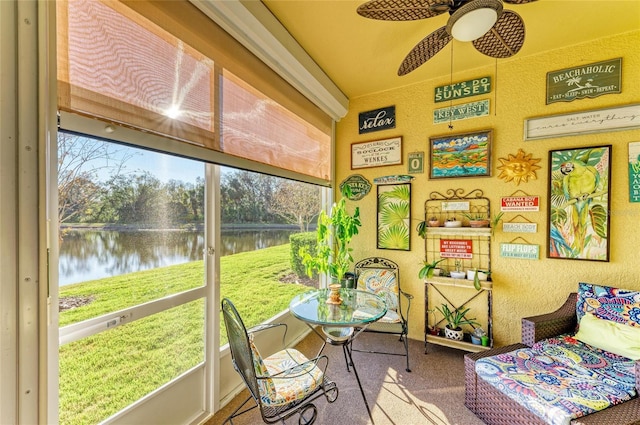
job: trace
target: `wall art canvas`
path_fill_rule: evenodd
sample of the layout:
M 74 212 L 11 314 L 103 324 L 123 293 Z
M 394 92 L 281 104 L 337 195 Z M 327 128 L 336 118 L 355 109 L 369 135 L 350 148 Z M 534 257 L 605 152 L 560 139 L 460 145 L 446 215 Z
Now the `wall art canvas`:
M 549 168 L 548 258 L 602 261 L 609 261 L 609 227 L 611 156 L 611 145 L 549 151 Z
M 377 220 L 377 249 L 405 250 L 410 250 L 411 190 L 411 183 L 403 183 L 401 184 L 378 185 Z
M 430 178 L 474 177 L 491 175 L 491 163 L 490 158 L 491 148 L 492 130 L 484 130 L 471 133 L 430 137 Z

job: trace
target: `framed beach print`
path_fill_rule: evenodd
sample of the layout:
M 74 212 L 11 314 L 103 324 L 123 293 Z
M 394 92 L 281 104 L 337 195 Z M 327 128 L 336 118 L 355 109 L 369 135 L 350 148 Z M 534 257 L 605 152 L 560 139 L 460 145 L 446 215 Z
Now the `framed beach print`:
M 610 223 L 608 211 L 610 206 L 611 145 L 555 150 L 549 152 L 548 253 L 548 258 L 602 261 L 609 261 L 609 245 L 608 238 Z
M 475 132 L 455 135 L 444 135 L 430 138 L 430 179 L 442 178 L 491 176 L 491 165 L 490 156 L 491 150 L 492 130 L 483 130 Z
M 410 251 L 411 189 L 411 183 L 377 185 L 377 249 L 405 250 Z

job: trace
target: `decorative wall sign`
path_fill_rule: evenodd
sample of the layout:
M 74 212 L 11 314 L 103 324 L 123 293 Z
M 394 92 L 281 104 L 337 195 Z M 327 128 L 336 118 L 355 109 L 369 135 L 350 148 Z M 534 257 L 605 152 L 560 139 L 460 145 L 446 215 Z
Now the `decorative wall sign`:
M 351 148 L 351 169 L 355 169 L 373 167 L 395 165 L 402 164 L 402 136 L 393 138 L 369 142 L 352 143 Z
M 347 185 L 351 190 L 351 195 L 349 199 L 354 201 L 362 199 L 365 196 L 370 192 L 372 186 L 370 182 L 363 176 L 359 174 L 355 174 L 348 177 L 340 183 L 340 189 L 342 193 L 343 186 Z
M 430 137 L 430 178 L 468 177 L 487 176 L 491 175 L 490 156 L 492 130 L 484 130 L 476 132 L 456 135 Z
M 408 174 L 420 174 L 424 172 L 424 152 L 413 152 L 408 154 Z
M 470 202 L 468 201 L 450 201 L 446 202 L 442 201 L 441 206 L 442 211 L 469 211 L 470 206 Z
M 539 139 L 612 131 L 617 131 L 640 128 L 640 104 L 633 104 L 624 106 L 566 114 L 527 119 L 524 122 L 524 141 Z
M 608 212 L 610 208 L 611 145 L 549 151 L 549 209 L 548 258 L 556 258 L 601 261 L 609 261 L 609 242 L 608 238 L 610 223 Z
M 491 76 L 459 82 L 449 85 L 440 86 L 435 88 L 434 99 L 435 103 L 463 98 L 488 93 L 491 91 Z
M 502 231 L 506 233 L 537 233 L 537 223 L 528 222 L 524 223 L 520 222 L 502 222 Z
M 440 239 L 440 254 L 441 258 L 456 258 L 469 259 L 473 258 L 473 247 L 472 240 L 454 239 Z
M 395 105 L 383 108 L 359 113 L 359 134 L 362 134 L 377 131 L 394 128 L 396 127 Z
M 537 179 L 536 170 L 542 168 L 536 164 L 541 161 L 541 158 L 532 159 L 532 154 L 525 154 L 523 150 L 519 149 L 518 153 L 514 156 L 509 153 L 508 158 L 499 158 L 501 165 L 497 167 L 501 171 L 498 177 L 508 182 L 513 181 L 517 186 L 522 181 L 526 183 L 530 177 L 533 180 Z
M 436 124 L 440 123 L 481 117 L 484 116 L 488 116 L 490 112 L 489 99 L 442 108 L 433 110 L 433 123 Z
M 640 142 L 631 142 L 628 147 L 629 151 L 629 190 L 630 202 L 640 202 Z
M 378 196 L 377 209 L 377 249 L 410 250 L 411 196 L 411 183 L 402 183 L 404 184 L 386 185 L 381 185 L 377 186 Z
M 525 217 L 519 214 L 512 219 L 508 222 L 503 222 L 502 228 L 503 232 L 512 233 L 537 233 L 537 223 L 533 222 L 529 220 Z M 517 219 L 524 220 L 524 222 L 516 222 Z
M 621 67 L 622 57 L 610 60 L 554 71 L 547 73 L 547 83 L 546 104 L 563 101 L 567 102 L 588 97 L 594 98 L 602 95 L 621 92 Z
M 504 258 L 511 258 L 520 259 L 535 260 L 539 259 L 539 245 L 528 244 L 514 243 L 500 243 L 500 256 Z
M 391 175 L 387 176 L 378 177 L 373 180 L 374 184 L 389 184 L 404 183 L 409 182 L 415 178 L 409 175 Z
M 501 211 L 507 212 L 510 211 L 539 211 L 539 196 L 510 196 L 506 197 L 501 197 Z

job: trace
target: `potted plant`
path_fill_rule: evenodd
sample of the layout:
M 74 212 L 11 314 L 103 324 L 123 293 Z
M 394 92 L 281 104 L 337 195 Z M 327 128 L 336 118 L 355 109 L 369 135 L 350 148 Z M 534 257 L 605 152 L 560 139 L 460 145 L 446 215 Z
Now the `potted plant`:
M 491 273 L 489 270 L 484 270 L 475 269 L 471 270 L 467 270 L 467 280 L 473 280 L 475 289 L 479 291 L 481 288 L 481 281 L 487 281 Z
M 433 216 L 429 218 L 428 218 L 427 222 L 429 227 L 439 227 L 440 225 L 440 221 L 437 217 Z
M 438 264 L 446 259 L 441 259 L 439 260 L 435 260 L 432 262 L 423 261 L 423 266 L 419 271 L 418 275 L 420 280 L 421 279 L 425 280 L 423 279 L 429 278 L 433 276 Z
M 455 260 L 454 264 L 455 266 L 455 270 L 456 271 L 452 270 L 449 272 L 450 276 L 451 277 L 455 279 L 464 279 L 466 274 L 465 272 L 461 270 L 461 266 L 462 264 L 460 260 Z
M 351 197 L 351 191 L 348 185 L 344 185 L 342 191 L 340 200 L 334 203 L 328 215 L 324 210 L 320 212 L 317 223 L 316 252 L 310 253 L 303 246 L 299 252 L 307 275 L 311 277 L 315 273 L 328 273 L 334 283 L 340 282 L 345 287 L 344 277 L 349 271 L 353 262 L 352 251 L 350 244 L 353 237 L 358 234 L 358 230 L 361 224 L 358 206 L 351 215 L 347 210 L 346 199 Z
M 463 216 L 469 220 L 470 227 L 474 228 L 489 227 L 490 221 L 486 214 L 480 213 L 464 213 Z
M 450 309 L 448 304 L 443 303 L 441 307 L 436 306 L 436 308 L 443 316 L 447 324 L 445 327 L 445 337 L 451 339 L 461 341 L 463 340 L 464 333 L 461 327 L 463 325 L 480 325 L 475 319 L 466 319 L 465 316 L 470 309 L 471 308 L 459 309 L 461 308 Z
M 461 227 L 463 223 L 454 216 L 450 218 L 449 218 L 444 222 L 444 226 L 447 227 L 454 228 Z

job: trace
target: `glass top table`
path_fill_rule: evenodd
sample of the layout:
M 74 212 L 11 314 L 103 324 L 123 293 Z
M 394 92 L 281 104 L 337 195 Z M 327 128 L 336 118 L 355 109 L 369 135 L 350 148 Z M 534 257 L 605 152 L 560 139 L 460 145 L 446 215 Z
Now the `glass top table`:
M 386 303 L 383 299 L 370 292 L 353 289 L 340 288 L 341 304 L 335 304 L 327 303 L 330 297 L 330 289 L 321 289 L 297 295 L 291 301 L 289 307 L 291 313 L 297 318 L 307 323 L 329 327 L 350 327 L 367 325 L 376 321 L 383 317 L 387 311 Z
M 351 354 L 351 344 L 354 338 L 372 323 L 383 317 L 387 311 L 386 301 L 372 293 L 355 289 L 340 288 L 339 295 L 342 301 L 338 304 L 328 303 L 331 299 L 331 291 L 327 289 L 321 289 L 297 295 L 291 300 L 289 308 L 292 315 L 305 323 L 319 336 L 325 340 L 317 356 L 322 353 L 327 343 L 342 346 L 347 366 L 347 372 L 352 367 L 370 419 L 373 425 L 373 417 L 368 403 Z M 314 328 L 320 324 L 324 336 Z M 358 331 L 353 331 L 356 326 Z

